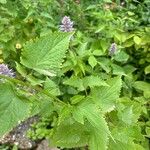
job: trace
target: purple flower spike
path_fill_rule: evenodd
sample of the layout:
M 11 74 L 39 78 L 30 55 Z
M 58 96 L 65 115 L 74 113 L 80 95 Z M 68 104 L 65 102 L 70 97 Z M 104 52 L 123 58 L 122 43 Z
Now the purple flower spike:
M 116 43 L 112 43 L 109 49 L 109 55 L 114 55 L 116 53 L 117 49 L 117 44 Z
M 63 18 L 61 22 L 62 24 L 60 26 L 60 30 L 64 32 L 70 32 L 74 30 L 73 25 L 73 23 L 70 19 L 70 17 L 66 16 L 64 17 Z
M 0 64 L 0 75 L 3 75 L 14 78 L 15 74 L 11 68 L 10 70 L 6 64 Z

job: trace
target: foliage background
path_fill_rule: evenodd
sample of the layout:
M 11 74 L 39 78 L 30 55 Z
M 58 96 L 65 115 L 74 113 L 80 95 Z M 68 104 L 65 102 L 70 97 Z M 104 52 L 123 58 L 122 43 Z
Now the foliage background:
M 105 150 L 107 148 L 111 150 L 115 149 L 122 150 L 142 150 L 144 149 L 149 150 L 150 126 L 149 116 L 150 112 L 149 108 L 150 104 L 150 47 L 150 4 L 149 0 L 134 1 L 130 0 L 123 1 L 97 0 L 93 1 L 73 0 L 60 1 L 52 0 L 22 0 L 0 0 L 0 63 L 4 62 L 16 71 L 16 78 L 22 81 L 26 81 L 30 88 L 38 91 L 40 86 L 44 89 L 42 92 L 30 97 L 29 90 L 19 90 L 18 93 L 33 105 L 35 109 L 31 114 L 40 113 L 44 119 L 36 126 L 37 132 L 32 134 L 32 138 L 53 138 L 53 142 L 58 146 L 67 148 L 84 146 L 88 143 L 87 139 L 92 138 L 90 141 L 91 150 L 99 150 L 100 147 Z M 74 22 L 75 33 L 70 43 L 68 51 L 61 70 L 56 77 L 48 77 L 44 74 L 39 74 L 39 70 L 35 70 L 35 66 L 30 65 L 33 61 L 27 62 L 23 61 L 23 56 L 26 56 L 25 52 L 33 53 L 35 50 L 40 56 L 41 45 L 32 51 L 32 43 L 30 47 L 27 41 L 37 44 L 36 40 L 46 37 L 50 34 L 53 35 L 53 32 L 58 31 L 61 20 L 65 15 L 69 16 Z M 45 92 L 49 91 L 52 99 L 60 99 L 66 105 L 48 102 L 39 103 L 34 99 L 40 99 L 40 93 L 46 100 L 50 98 L 42 94 Z M 1 91 L 7 91 L 3 96 L 5 102 L 10 92 L 18 100 L 9 84 L 0 86 Z M 20 116 L 16 116 L 17 120 L 21 117 L 23 119 L 27 117 L 26 113 L 30 108 L 26 107 L 26 102 L 22 108 L 19 100 L 20 111 Z M 117 45 L 117 53 L 111 57 L 108 52 L 110 47 L 114 41 Z M 102 109 L 100 112 L 96 110 L 94 105 L 89 103 L 91 97 L 97 102 L 101 96 L 101 101 L 95 104 Z M 102 143 L 98 142 L 96 136 L 100 139 L 103 137 Z M 62 40 L 70 35 L 61 35 Z M 52 130 L 47 129 L 47 124 L 52 126 Z M 71 135 L 66 135 L 66 129 L 70 131 Z M 109 139 L 109 145 L 107 140 L 108 136 L 114 137 Z M 101 122 L 102 127 L 98 125 L 97 121 Z M 102 114 L 102 116 L 98 118 L 96 114 Z M 13 112 L 13 106 L 8 110 Z M 67 43 L 64 39 L 63 46 Z M 102 128 L 108 134 L 102 132 Z M 41 107 L 36 110 L 37 105 Z M 97 134 L 98 130 L 102 135 Z M 45 108 L 48 103 L 49 108 Z M 5 108 L 0 107 L 0 111 Z M 52 37 L 48 40 L 53 41 Z M 108 130 L 108 126 L 111 133 L 111 135 Z M 71 136 L 75 134 L 77 137 Z M 3 115 L 0 120 L 3 120 Z M 15 88 L 16 84 L 12 86 Z M 105 119 L 107 123 L 105 126 Z M 49 64 L 53 61 L 52 59 Z

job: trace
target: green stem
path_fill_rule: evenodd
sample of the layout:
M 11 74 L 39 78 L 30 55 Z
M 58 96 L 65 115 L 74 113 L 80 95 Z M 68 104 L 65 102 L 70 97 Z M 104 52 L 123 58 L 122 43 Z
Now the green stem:
M 33 86 L 29 83 L 21 81 L 17 79 L 9 77 L 4 75 L 0 75 L 0 78 L 2 78 L 14 83 L 29 87 L 39 92 L 41 92 L 54 100 L 64 105 L 68 105 L 62 101 L 48 92 L 43 90 L 42 88 L 37 86 Z

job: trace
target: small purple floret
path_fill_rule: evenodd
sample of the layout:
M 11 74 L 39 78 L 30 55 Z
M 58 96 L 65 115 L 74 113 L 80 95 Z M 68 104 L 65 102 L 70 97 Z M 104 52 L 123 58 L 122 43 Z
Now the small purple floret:
M 117 49 L 117 44 L 116 43 L 112 43 L 109 49 L 109 55 L 114 55 L 116 53 Z
M 0 75 L 3 75 L 14 78 L 15 76 L 15 74 L 11 68 L 10 70 L 6 64 L 0 64 Z
M 62 24 L 60 26 L 60 30 L 64 32 L 70 32 L 74 30 L 73 26 L 73 22 L 71 21 L 70 17 L 66 16 L 64 17 L 63 18 L 61 22 Z

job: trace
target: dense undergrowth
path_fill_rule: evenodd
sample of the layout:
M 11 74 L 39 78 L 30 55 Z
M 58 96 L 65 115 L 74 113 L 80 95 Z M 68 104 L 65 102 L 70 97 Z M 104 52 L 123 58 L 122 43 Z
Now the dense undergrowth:
M 61 148 L 68 149 L 73 148 L 95 150 L 150 150 L 150 81 L 150 0 L 127 0 L 123 1 L 99 0 L 92 1 L 74 0 L 0 0 L 0 94 L 0 138 L 8 133 L 20 122 L 32 116 L 37 115 L 41 118 L 41 121 L 34 125 L 35 131 L 28 131 L 28 136 L 35 140 L 44 138 L 49 139 L 51 144 Z M 4 145 L 0 145 L 2 150 L 7 149 Z

